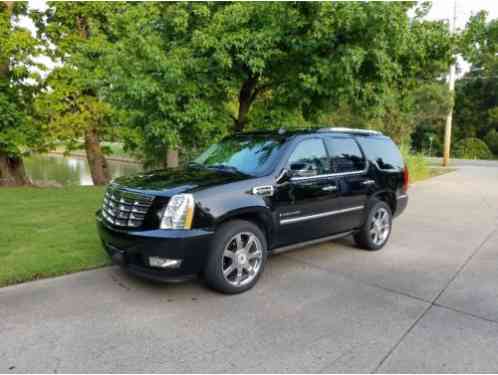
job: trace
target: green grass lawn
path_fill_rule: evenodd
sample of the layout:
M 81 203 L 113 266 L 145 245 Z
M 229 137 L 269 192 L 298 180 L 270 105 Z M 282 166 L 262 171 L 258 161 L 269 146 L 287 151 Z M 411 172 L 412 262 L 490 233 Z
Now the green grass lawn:
M 69 187 L 65 188 L 0 188 L 0 286 L 87 269 L 103 266 L 109 263 L 106 255 L 101 247 L 96 230 L 94 213 L 101 203 L 103 192 L 103 188 L 87 187 Z

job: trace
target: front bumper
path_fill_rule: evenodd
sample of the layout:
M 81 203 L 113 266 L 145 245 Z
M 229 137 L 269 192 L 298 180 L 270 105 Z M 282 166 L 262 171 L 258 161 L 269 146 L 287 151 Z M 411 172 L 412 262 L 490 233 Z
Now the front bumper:
M 97 214 L 97 228 L 105 250 L 114 262 L 127 270 L 131 273 L 141 277 L 159 281 L 173 282 L 180 281 L 193 277 L 203 269 L 207 256 L 210 242 L 213 232 L 201 229 L 185 230 L 121 230 L 114 228 L 103 221 L 99 210 Z M 151 256 L 182 260 L 180 267 L 163 269 L 149 266 L 149 260 Z

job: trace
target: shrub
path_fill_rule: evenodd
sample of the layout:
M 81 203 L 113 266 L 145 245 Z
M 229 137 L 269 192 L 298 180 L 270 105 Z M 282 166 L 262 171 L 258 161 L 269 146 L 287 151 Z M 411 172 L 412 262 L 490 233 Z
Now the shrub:
M 454 150 L 454 155 L 456 158 L 469 159 L 489 159 L 493 156 L 491 152 L 486 143 L 479 139 L 470 137 L 463 139 L 456 143 Z
M 485 142 L 488 146 L 491 152 L 496 156 L 498 156 L 498 131 L 494 129 L 491 129 L 486 135 L 484 139 Z
M 410 176 L 410 181 L 417 181 L 425 179 L 429 177 L 429 169 L 427 161 L 422 153 L 413 153 L 406 145 L 402 145 L 400 148 L 404 160 L 408 168 Z

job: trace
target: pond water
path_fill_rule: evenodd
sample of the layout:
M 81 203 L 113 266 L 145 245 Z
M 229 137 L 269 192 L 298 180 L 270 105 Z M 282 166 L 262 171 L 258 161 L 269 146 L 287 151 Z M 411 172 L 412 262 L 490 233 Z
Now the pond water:
M 87 161 L 82 157 L 67 157 L 56 155 L 34 155 L 25 159 L 25 164 L 27 175 L 35 182 L 39 181 L 45 183 L 56 183 L 64 185 L 93 185 Z M 133 174 L 142 171 L 141 165 L 133 163 L 114 161 L 109 160 L 108 163 L 113 178 L 125 175 Z

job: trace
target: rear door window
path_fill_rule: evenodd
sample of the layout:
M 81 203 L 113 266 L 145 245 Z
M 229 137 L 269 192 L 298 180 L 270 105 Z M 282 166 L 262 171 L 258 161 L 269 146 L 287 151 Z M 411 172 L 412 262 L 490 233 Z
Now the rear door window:
M 356 172 L 364 170 L 366 166 L 366 162 L 362 153 L 356 142 L 352 138 L 340 137 L 334 138 L 328 136 L 325 140 L 330 158 L 330 168 L 332 173 L 341 173 Z
M 356 137 L 368 158 L 376 163 L 379 168 L 385 170 L 402 170 L 404 167 L 404 163 L 400 152 L 398 148 L 391 139 L 384 137 Z

